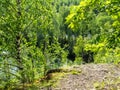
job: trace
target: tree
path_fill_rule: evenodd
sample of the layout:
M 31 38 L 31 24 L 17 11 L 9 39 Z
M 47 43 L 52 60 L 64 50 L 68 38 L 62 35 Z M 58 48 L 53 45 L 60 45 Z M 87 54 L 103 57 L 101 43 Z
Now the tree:
M 119 23 L 118 19 L 119 15 L 119 8 L 118 10 L 119 4 L 118 6 L 119 1 L 109 1 L 111 0 L 103 1 L 104 0 L 98 1 L 100 0 L 96 1 L 91 0 L 85 1 L 87 0 L 82 0 L 80 3 L 80 5 L 74 6 L 71 9 L 70 14 L 67 16 L 66 21 L 67 19 L 66 23 L 68 23 L 69 27 L 70 28 L 79 35 L 82 36 L 84 43 L 82 42 L 77 42 L 85 46 L 81 47 L 77 46 L 79 48 L 83 48 L 83 50 L 79 52 L 82 52 L 82 55 L 81 55 L 83 58 L 83 55 L 86 50 L 89 51 L 94 51 L 95 54 L 97 50 L 98 50 L 98 53 L 100 49 L 97 48 L 99 47 L 104 48 L 100 45 L 104 45 L 104 47 L 109 48 L 114 47 L 118 47 L 119 40 L 118 39 L 119 33 L 118 27 L 119 29 Z M 96 45 L 96 49 L 95 51 L 92 47 L 91 49 L 92 44 L 94 47 L 94 43 Z M 89 50 L 88 47 L 88 43 L 89 45 Z M 114 12 L 116 13 L 111 13 Z M 112 31 L 112 36 L 111 34 Z M 102 49 L 104 50 L 106 49 Z M 107 51 L 103 51 L 105 52 Z M 113 15 L 114 14 L 116 15 Z
M 50 21 L 52 17 L 51 4 L 50 6 L 51 1 L 49 0 L 43 1 L 45 0 L 31 0 L 33 1 L 27 0 L 14 0 L 8 1 L 10 0 L 3 0 L 5 1 L 0 1 L 0 38 L 1 36 L 0 40 L 1 48 L 0 46 L 1 54 L 2 54 L 1 57 L 2 58 L 1 65 L 1 71 L 2 69 L 4 74 L 10 75 L 9 80 L 9 81 L 12 80 L 13 77 L 23 83 L 30 83 L 34 81 L 34 79 L 38 77 L 39 67 L 44 60 L 45 59 L 43 53 L 42 53 L 40 48 L 36 47 L 37 45 L 37 32 L 42 29 L 47 30 L 49 26 L 50 28 L 51 26 L 51 21 Z M 4 70 L 5 68 L 9 70 L 9 72 L 7 72 Z M 3 54 L 5 53 L 7 56 L 7 57 Z M 7 63 L 4 65 L 5 61 Z

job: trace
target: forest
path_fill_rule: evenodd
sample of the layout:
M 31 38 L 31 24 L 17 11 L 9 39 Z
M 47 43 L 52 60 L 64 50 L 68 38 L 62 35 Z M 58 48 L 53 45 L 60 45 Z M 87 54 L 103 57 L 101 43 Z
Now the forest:
M 18 90 L 14 88 L 18 88 L 25 87 L 25 85 L 34 85 L 34 83 L 42 78 L 49 72 L 53 70 L 59 70 L 59 68 L 66 66 L 79 65 L 91 63 L 97 64 L 101 63 L 105 63 L 109 64 L 111 63 L 117 65 L 120 63 L 120 0 L 0 0 L 0 90 Z M 50 88 L 46 90 L 51 90 Z M 24 90 L 30 90 L 26 89 Z M 35 89 L 30 89 L 31 90 Z

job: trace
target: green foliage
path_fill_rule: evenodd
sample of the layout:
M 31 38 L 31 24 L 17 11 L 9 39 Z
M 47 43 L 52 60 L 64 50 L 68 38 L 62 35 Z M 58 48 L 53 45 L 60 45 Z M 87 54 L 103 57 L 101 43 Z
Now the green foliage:
M 51 31 L 53 26 L 52 18 L 52 14 L 51 1 L 49 0 L 44 1 L 40 0 L 41 1 L 37 0 L 29 1 L 31 0 L 26 1 L 12 0 L 10 1 L 6 0 L 4 1 L 0 1 L 0 26 L 0 52 L 1 56 L 0 69 L 2 70 L 0 78 L 4 79 L 0 82 L 2 83 L 6 82 L 4 88 L 8 88 L 13 85 L 12 84 L 11 80 L 14 78 L 15 78 L 15 82 L 24 83 L 32 83 L 41 76 L 43 75 L 44 71 L 43 66 L 46 64 L 44 63 L 45 57 L 41 49 L 41 48 L 36 47 L 37 39 L 37 33 L 40 29 L 42 31 L 43 28 L 45 36 L 49 30 L 48 31 L 48 26 Z M 7 76 L 2 76 L 5 75 Z
M 111 63 L 118 64 L 120 61 L 120 57 L 119 52 L 120 48 L 113 49 L 109 49 L 105 48 L 104 49 L 98 52 L 95 56 L 95 63 Z
M 74 52 L 76 56 L 74 63 L 77 64 L 81 64 L 82 62 L 81 54 L 83 50 L 85 42 L 84 41 L 82 37 L 83 36 L 79 36 L 76 41 L 76 43 L 74 47 Z
M 79 55 L 82 51 L 82 50 L 84 47 L 85 42 L 84 41 L 82 37 L 83 36 L 79 36 L 76 41 L 76 45 L 74 47 L 74 51 L 78 57 Z
M 120 27 L 118 19 L 119 17 L 119 1 L 109 1 L 111 0 L 103 1 L 94 1 L 90 0 L 86 1 L 87 0 L 82 0 L 79 5 L 71 7 L 70 13 L 67 17 L 66 19 L 66 23 L 67 23 L 69 28 L 70 28 L 76 33 L 80 36 L 81 34 L 81 38 L 79 37 L 78 37 L 80 41 L 76 40 L 76 45 L 74 46 L 74 50 L 76 54 L 76 56 L 78 56 L 80 57 L 80 53 L 82 49 L 87 51 L 91 51 L 95 53 L 94 54 L 95 63 L 101 62 L 103 63 L 108 62 L 106 63 L 115 62 L 119 62 L 119 54 L 114 52 L 119 49 L 119 25 Z
M 84 62 L 83 61 L 82 57 L 76 57 L 74 63 L 76 65 L 80 65 Z
M 47 65 L 49 69 L 58 68 L 63 65 L 67 62 L 67 53 L 68 55 L 67 51 L 63 50 L 65 49 L 60 47 L 60 43 L 59 43 L 57 38 L 53 38 L 54 40 L 54 42 L 50 45 L 48 46 L 46 51 L 47 57 L 47 64 L 49 65 Z
M 22 83 L 34 83 L 36 79 L 38 79 L 44 75 L 50 69 L 58 68 L 65 65 L 72 65 L 74 60 L 74 65 L 75 64 L 81 64 L 83 59 L 83 53 L 89 51 L 94 53 L 94 63 L 113 63 L 118 64 L 120 61 L 120 53 L 119 55 L 120 49 L 120 22 L 119 17 L 120 19 L 120 9 L 119 0 L 105 0 L 107 1 L 101 0 L 0 0 L 0 84 L 1 82 L 0 88 L 2 87 L 6 89 L 11 88 L 15 88 L 11 86 L 17 85 L 16 86 Z M 75 57 L 75 62 L 74 59 Z

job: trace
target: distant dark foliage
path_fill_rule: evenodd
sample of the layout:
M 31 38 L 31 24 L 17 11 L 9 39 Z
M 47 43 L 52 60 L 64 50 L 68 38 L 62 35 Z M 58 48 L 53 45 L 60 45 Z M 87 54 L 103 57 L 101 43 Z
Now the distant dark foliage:
M 87 63 L 94 62 L 94 58 L 93 57 L 94 53 L 90 51 L 84 51 L 82 54 L 82 58 L 85 63 Z

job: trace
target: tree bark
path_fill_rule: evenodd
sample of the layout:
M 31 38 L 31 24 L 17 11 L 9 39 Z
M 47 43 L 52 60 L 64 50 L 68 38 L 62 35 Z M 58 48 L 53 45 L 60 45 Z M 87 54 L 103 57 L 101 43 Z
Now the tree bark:
M 16 50 L 16 59 L 20 68 L 18 69 L 22 70 L 23 69 L 21 55 L 20 57 L 21 53 L 21 45 L 20 47 L 21 41 L 21 19 L 20 21 L 21 17 L 21 7 L 20 3 L 21 5 L 21 0 L 16 0 L 17 6 L 17 19 L 16 32 L 16 38 L 15 42 Z

